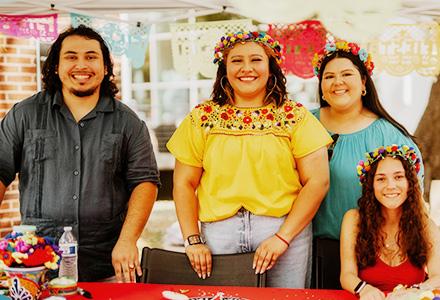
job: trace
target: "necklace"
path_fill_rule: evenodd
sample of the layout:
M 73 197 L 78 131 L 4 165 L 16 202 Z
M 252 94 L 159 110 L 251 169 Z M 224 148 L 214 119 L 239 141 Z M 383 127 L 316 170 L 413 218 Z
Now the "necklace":
M 388 243 L 386 242 L 385 242 L 384 246 L 386 249 L 390 249 L 397 245 L 397 242 L 395 241 L 393 241 Z

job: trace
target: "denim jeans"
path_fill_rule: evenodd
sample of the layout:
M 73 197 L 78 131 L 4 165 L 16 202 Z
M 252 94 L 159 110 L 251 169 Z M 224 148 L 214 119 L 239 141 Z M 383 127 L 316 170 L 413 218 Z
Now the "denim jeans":
M 261 242 L 272 236 L 277 232 L 284 221 L 286 217 L 281 218 L 255 215 L 242 208 L 237 214 L 227 219 L 215 222 L 202 222 L 201 226 L 203 234 L 210 249 L 213 254 L 222 254 L 243 253 L 255 251 Z M 312 225 L 308 224 L 305 228 L 290 244 L 290 246 L 282 256 L 278 260 L 273 268 L 267 271 L 267 286 L 272 287 L 299 288 L 307 288 L 310 286 L 312 253 Z

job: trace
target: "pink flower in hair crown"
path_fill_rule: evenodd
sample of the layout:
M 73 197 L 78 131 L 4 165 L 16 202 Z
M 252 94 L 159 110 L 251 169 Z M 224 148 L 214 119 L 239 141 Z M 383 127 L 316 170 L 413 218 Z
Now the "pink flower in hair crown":
M 372 164 L 378 160 L 383 159 L 387 157 L 395 157 L 399 156 L 406 160 L 408 164 L 414 167 L 415 171 L 418 173 L 420 170 L 421 161 L 418 157 L 416 153 L 414 148 L 404 145 L 399 146 L 395 144 L 387 146 L 382 146 L 370 152 L 365 153 L 366 159 L 365 161 L 361 160 L 357 165 L 357 172 L 361 185 L 365 182 L 367 174 L 370 170 Z
M 267 46 L 273 50 L 275 59 L 280 65 L 284 58 L 282 54 L 281 47 L 278 41 L 275 40 L 265 32 L 249 31 L 241 31 L 234 33 L 229 33 L 222 37 L 216 45 L 214 52 L 214 64 L 219 63 L 223 61 L 223 54 L 225 49 L 232 48 L 236 43 L 240 42 L 242 43 L 251 41 L 263 44 Z
M 358 57 L 365 66 L 368 73 L 371 77 L 374 67 L 374 64 L 371 59 L 371 54 L 368 53 L 366 49 L 360 47 L 355 43 L 342 40 L 336 41 L 328 41 L 324 47 L 319 52 L 315 53 L 312 62 L 313 69 L 316 76 L 319 76 L 321 66 L 323 61 L 325 57 L 329 56 L 335 52 L 342 51 L 353 54 L 353 55 Z

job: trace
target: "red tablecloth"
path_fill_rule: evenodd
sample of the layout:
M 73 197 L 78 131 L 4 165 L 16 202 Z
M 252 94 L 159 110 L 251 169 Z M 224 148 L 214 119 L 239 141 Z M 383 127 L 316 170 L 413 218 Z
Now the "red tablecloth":
M 242 300 L 248 299 L 251 300 L 276 300 L 280 299 L 285 300 L 353 300 L 358 299 L 348 292 L 340 290 L 285 289 L 279 288 L 261 288 L 241 287 L 207 286 L 175 285 L 128 283 L 121 284 L 115 283 L 80 283 L 77 285 L 90 292 L 95 300 L 113 300 L 120 299 L 129 300 L 133 299 L 140 300 L 146 299 L 151 300 L 163 300 L 162 292 L 166 290 L 178 292 L 184 292 L 187 296 L 196 298 L 201 296 L 200 300 L 208 300 L 210 296 L 216 295 L 218 292 L 222 292 L 227 299 Z M 86 300 L 83 296 L 76 295 L 67 297 L 70 300 Z

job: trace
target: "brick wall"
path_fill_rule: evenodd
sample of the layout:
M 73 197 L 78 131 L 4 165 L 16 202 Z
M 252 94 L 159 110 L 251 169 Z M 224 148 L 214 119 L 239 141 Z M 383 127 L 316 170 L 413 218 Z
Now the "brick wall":
M 2 119 L 9 109 L 18 101 L 28 97 L 35 93 L 37 89 L 36 80 L 36 59 L 35 42 L 31 40 L 12 38 L 13 37 L 0 36 L 0 119 Z M 0 206 L 0 237 L 11 231 L 12 226 L 20 223 L 19 205 L 18 198 L 18 183 L 16 179 L 8 188 L 3 201 Z
M 11 37 L 0 36 L 0 121 L 14 104 L 32 95 L 37 92 L 36 69 L 36 56 L 35 41 L 27 39 L 19 39 Z M 8 188 L 3 201 L 0 206 L 0 238 L 12 230 L 12 226 L 20 224 L 18 184 L 17 178 Z M 120 88 L 120 59 L 114 56 L 114 66 L 115 81 Z

